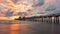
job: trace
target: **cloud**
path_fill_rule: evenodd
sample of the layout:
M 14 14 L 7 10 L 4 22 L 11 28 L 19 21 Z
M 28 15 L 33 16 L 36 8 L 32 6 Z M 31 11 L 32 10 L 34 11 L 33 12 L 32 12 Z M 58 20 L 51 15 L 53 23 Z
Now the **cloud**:
M 29 14 L 26 12 L 21 12 L 17 13 L 17 15 L 24 16 L 24 15 L 27 16 Z
M 44 0 L 38 0 L 37 4 L 35 5 L 40 6 L 44 4 Z
M 56 6 L 52 3 L 49 3 L 46 7 L 46 11 L 52 11 L 56 10 Z
M 37 6 L 35 3 L 34 8 L 34 9 L 37 14 L 51 14 L 56 13 L 60 13 L 60 0 L 47 0 L 49 1 L 45 0 L 44 1 L 44 2 L 40 7 L 39 3 Z M 38 2 L 37 1 L 37 3 L 38 3 Z
M 13 15 L 13 11 L 9 10 L 4 14 L 7 16 L 12 16 Z
M 60 0 L 58 0 L 57 2 L 55 2 L 56 0 L 12 0 L 9 2 L 9 1 L 6 0 L 8 3 L 7 3 L 4 1 L 4 2 L 0 1 L 0 3 L 2 3 L 0 4 L 0 14 L 1 16 L 16 16 L 16 15 L 22 16 L 24 14 L 25 16 L 28 16 L 28 15 L 34 15 L 34 14 L 51 14 L 52 13 L 60 12 Z M 16 2 L 21 2 L 22 4 L 19 5 L 19 3 L 17 5 L 16 4 L 14 5 L 13 3 L 16 3 Z M 19 8 L 19 7 L 23 7 L 23 8 Z M 1 4 L 3 4 L 2 6 Z M 22 11 L 21 9 L 23 9 Z M 27 10 L 25 10 L 26 8 Z M 23 4 L 23 6 L 22 5 Z M 16 10 L 18 10 L 16 11 Z M 11 2 L 12 1 L 12 2 Z M 10 2 L 11 2 L 11 3 Z M 11 4 L 12 3 L 12 4 Z M 16 6 L 15 5 L 16 5 Z M 18 8 L 17 8 L 18 7 Z M 23 8 L 24 8 L 24 9 Z M 24 12 L 23 12 L 24 11 Z
M 15 3 L 19 0 L 10 0 Z
M 44 0 L 38 0 L 34 2 L 33 7 L 40 6 L 42 6 L 44 4 Z

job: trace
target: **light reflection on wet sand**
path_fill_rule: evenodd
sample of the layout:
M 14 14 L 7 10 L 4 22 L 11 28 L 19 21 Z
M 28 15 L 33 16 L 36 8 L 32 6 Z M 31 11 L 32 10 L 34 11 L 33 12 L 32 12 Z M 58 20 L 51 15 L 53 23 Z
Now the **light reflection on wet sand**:
M 60 24 L 52 24 L 44 23 L 36 22 L 24 21 L 1 21 L 3 22 L 2 24 L 0 20 L 0 34 L 55 34 L 60 33 Z

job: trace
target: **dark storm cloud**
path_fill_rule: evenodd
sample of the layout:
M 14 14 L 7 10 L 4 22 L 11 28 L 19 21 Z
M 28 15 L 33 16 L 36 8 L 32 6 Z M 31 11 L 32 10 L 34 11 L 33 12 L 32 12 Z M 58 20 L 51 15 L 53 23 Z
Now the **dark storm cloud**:
M 44 4 L 44 0 L 38 0 L 37 4 L 35 5 L 40 6 Z
M 44 0 L 38 0 L 38 2 L 36 2 L 32 5 L 34 6 L 32 7 L 41 6 L 44 4 Z
M 11 0 L 15 3 L 19 0 Z
M 46 9 L 46 11 L 51 11 L 56 10 L 56 6 L 53 4 L 51 5 L 49 4 Z
M 60 13 L 60 0 L 56 0 L 58 1 L 55 3 L 51 0 L 52 1 L 47 4 L 49 6 L 45 6 L 47 7 L 46 10 L 47 11 L 52 14 L 53 13 Z
M 16 14 L 22 16 L 24 15 L 27 16 L 29 14 L 26 12 L 20 12 Z
M 6 10 L 8 11 L 4 14 L 7 16 L 12 16 L 13 15 L 13 11 L 9 9 L 10 10 Z

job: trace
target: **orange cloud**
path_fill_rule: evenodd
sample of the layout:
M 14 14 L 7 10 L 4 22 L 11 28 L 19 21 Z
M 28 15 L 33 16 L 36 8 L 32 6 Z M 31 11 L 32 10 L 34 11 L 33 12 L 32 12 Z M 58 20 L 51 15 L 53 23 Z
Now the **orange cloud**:
M 18 13 L 20 12 L 24 13 L 22 12 L 27 12 L 28 16 L 35 14 L 37 14 L 35 13 L 39 11 L 40 12 L 47 12 L 45 11 L 51 1 L 53 5 L 55 3 L 56 5 L 57 1 L 58 0 L 43 0 L 42 4 L 43 3 L 45 3 L 40 6 L 34 7 L 32 7 L 32 5 L 40 3 L 39 4 L 41 3 L 37 1 L 41 1 L 39 0 L 19 0 L 15 3 L 11 0 L 0 0 L 0 4 L 5 8 L 0 8 L 1 9 L 0 12 L 0 16 L 6 16 L 6 12 L 9 12 L 8 10 L 12 10 L 10 12 L 12 12 L 11 16 L 12 14 L 14 17 L 9 17 L 11 20 L 11 18 L 14 19 L 15 16 L 13 15 L 18 15 L 19 17 Z M 29 9 L 30 11 L 31 12 L 28 11 Z M 30 1 L 31 1 L 31 2 L 30 3 Z M 36 12 L 36 10 L 37 10 L 37 11 Z M 7 15 L 8 15 L 8 14 L 7 13 Z M 22 15 L 21 14 L 21 16 L 22 16 Z M 17 19 L 17 16 L 16 17 Z
M 45 3 L 49 2 L 51 0 L 45 0 Z
M 7 11 L 4 9 L 9 9 L 7 10 L 11 9 L 13 12 L 13 14 L 17 14 L 19 12 L 27 12 L 28 9 L 32 9 L 32 5 L 31 4 L 27 4 L 22 2 L 19 2 L 15 3 L 11 1 L 13 0 L 1 0 L 0 3 L 0 4 L 4 6 L 4 8 L 2 10 L 3 12 Z M 27 0 L 26 1 L 27 3 Z

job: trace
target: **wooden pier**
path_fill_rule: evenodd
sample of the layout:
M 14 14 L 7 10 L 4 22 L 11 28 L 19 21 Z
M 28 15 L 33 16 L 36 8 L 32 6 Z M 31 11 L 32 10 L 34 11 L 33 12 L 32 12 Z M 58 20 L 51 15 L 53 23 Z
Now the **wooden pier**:
M 60 14 L 53 14 L 51 15 L 40 16 L 37 16 L 25 18 L 20 19 L 19 17 L 18 20 L 22 20 L 33 21 L 45 22 L 50 23 L 56 23 L 56 24 L 60 23 L 59 16 L 60 18 Z

